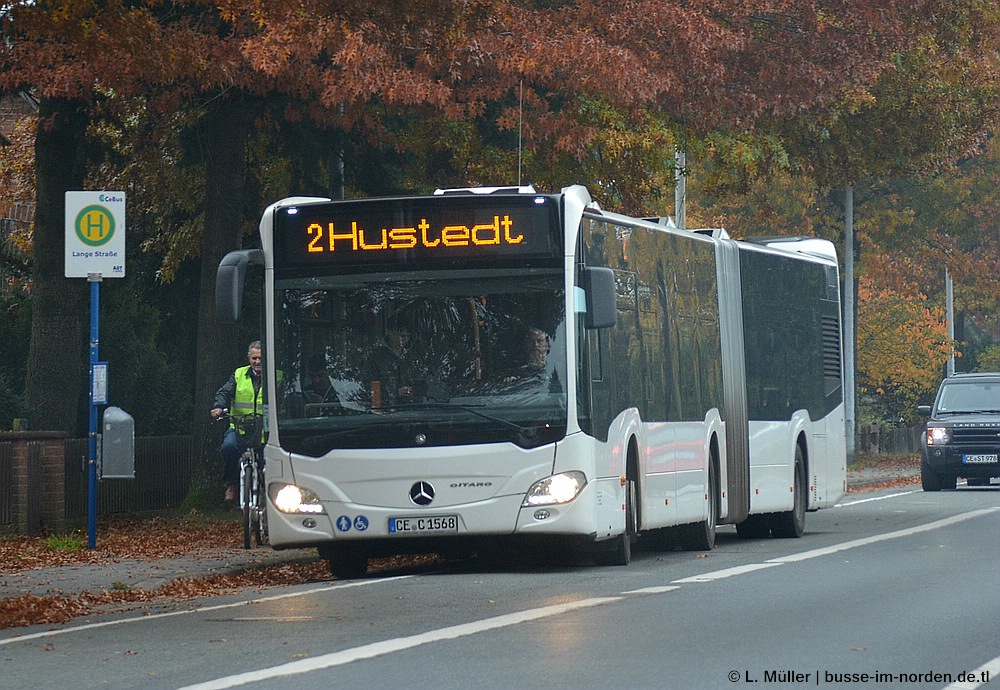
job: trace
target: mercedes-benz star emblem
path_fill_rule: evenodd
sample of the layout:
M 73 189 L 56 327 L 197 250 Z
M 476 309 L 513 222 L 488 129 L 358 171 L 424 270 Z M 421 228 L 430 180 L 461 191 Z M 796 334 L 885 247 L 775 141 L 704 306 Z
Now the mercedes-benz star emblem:
M 435 491 L 433 487 L 429 482 L 421 481 L 414 484 L 409 491 L 409 498 L 415 505 L 422 506 L 427 506 L 434 500 Z

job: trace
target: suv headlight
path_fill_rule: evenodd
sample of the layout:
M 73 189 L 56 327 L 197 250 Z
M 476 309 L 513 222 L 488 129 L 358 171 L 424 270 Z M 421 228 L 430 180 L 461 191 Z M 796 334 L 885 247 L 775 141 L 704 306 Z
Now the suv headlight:
M 927 427 L 927 434 L 926 438 L 928 446 L 945 445 L 950 442 L 950 430 L 945 427 L 935 427 Z
M 581 471 L 571 471 L 550 476 L 538 481 L 528 489 L 522 506 L 527 507 L 567 503 L 575 498 L 586 484 L 586 477 Z

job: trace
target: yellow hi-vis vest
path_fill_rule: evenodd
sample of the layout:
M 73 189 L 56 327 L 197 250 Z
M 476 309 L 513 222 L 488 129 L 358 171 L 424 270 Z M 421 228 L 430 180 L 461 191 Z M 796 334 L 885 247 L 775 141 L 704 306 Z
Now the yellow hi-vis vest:
M 234 373 L 236 388 L 230 413 L 234 417 L 238 417 L 255 412 L 259 414 L 263 414 L 262 399 L 263 387 L 262 382 L 255 395 L 253 377 L 249 372 L 252 366 L 248 365 L 238 368 Z

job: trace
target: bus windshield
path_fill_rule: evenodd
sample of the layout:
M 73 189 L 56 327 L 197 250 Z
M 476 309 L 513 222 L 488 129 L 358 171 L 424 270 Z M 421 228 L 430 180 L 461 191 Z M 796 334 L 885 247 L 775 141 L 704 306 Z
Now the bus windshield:
M 567 408 L 563 273 L 536 270 L 517 275 L 486 275 L 375 280 L 370 276 L 339 276 L 278 281 L 276 286 L 275 367 L 279 373 L 278 442 L 287 451 L 317 458 L 335 449 L 426 447 L 487 443 L 513 443 L 527 449 L 557 440 L 565 434 Z

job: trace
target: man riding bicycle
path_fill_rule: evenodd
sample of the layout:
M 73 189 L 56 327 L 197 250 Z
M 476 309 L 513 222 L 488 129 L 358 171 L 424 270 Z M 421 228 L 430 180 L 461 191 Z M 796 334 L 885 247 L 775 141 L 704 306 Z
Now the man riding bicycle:
M 223 462 L 223 480 L 225 484 L 225 501 L 235 502 L 238 495 L 238 484 L 240 476 L 239 459 L 241 451 L 239 447 L 235 420 L 244 415 L 262 413 L 262 347 L 260 341 L 254 341 L 248 346 L 247 355 L 249 364 L 236 369 L 226 382 L 216 392 L 213 407 L 210 413 L 213 419 L 217 418 L 228 408 L 233 419 L 224 436 L 220 449 Z

